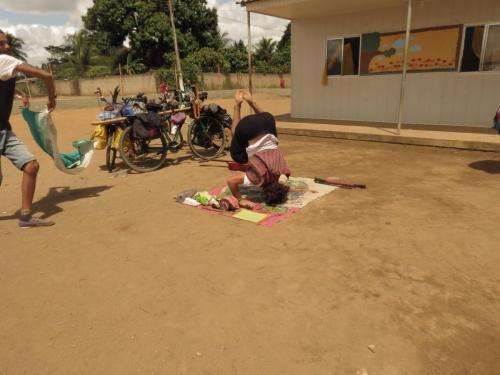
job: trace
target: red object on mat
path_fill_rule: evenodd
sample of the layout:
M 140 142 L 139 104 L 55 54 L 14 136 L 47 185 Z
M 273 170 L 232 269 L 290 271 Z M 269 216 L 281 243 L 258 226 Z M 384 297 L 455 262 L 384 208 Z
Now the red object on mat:
M 228 166 L 229 170 L 235 171 L 239 171 L 246 172 L 248 169 L 248 164 L 240 164 L 236 162 L 232 161 L 230 162 L 228 162 Z

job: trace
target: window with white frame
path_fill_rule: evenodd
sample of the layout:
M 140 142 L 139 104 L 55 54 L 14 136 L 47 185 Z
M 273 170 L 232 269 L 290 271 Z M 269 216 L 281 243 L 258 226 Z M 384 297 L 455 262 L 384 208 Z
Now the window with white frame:
M 359 75 L 360 37 L 351 37 L 349 38 L 342 38 L 328 39 L 326 46 L 326 70 L 328 76 L 349 75 Z
M 500 24 L 486 24 L 488 25 L 469 26 L 465 27 L 463 49 L 460 70 L 462 72 L 489 71 L 500 71 Z

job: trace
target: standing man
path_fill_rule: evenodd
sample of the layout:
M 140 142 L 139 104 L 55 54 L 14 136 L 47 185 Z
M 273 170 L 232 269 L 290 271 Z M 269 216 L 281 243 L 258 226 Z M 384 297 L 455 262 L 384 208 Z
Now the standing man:
M 8 55 L 10 47 L 6 34 L 0 29 L 0 156 L 4 156 L 12 162 L 23 174 L 21 189 L 22 195 L 21 215 L 19 221 L 19 227 L 32 227 L 49 226 L 55 223 L 32 217 L 32 204 L 36 183 L 36 179 L 39 168 L 39 164 L 36 159 L 28 150 L 24 143 L 18 139 L 12 131 L 10 122 L 9 121 L 16 90 L 16 85 L 15 74 L 22 73 L 30 77 L 34 77 L 42 79 L 46 84 L 48 92 L 48 101 L 47 106 L 50 111 L 54 109 L 56 105 L 56 98 L 54 82 L 52 74 L 29 65 L 20 60 Z

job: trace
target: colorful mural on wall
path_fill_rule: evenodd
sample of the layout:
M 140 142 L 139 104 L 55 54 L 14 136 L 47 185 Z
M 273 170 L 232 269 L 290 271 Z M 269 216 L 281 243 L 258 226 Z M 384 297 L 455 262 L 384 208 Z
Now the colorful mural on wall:
M 416 30 L 411 32 L 408 59 L 408 72 L 431 71 L 445 71 L 456 70 L 458 65 L 462 28 L 461 24 L 437 28 Z M 384 34 L 376 33 L 362 34 L 361 69 L 361 74 L 371 74 L 394 73 L 402 71 L 405 45 L 405 31 Z

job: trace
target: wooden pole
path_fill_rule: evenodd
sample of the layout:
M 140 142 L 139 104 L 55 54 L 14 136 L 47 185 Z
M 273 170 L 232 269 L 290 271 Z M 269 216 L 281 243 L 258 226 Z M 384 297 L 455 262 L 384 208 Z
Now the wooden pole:
M 248 69 L 249 87 L 249 91 L 252 95 L 253 93 L 253 86 L 252 77 L 253 73 L 252 60 L 252 44 L 251 29 L 251 25 L 250 23 L 251 19 L 250 15 L 250 11 L 247 10 L 247 21 L 248 43 L 247 47 L 248 53 Z
M 123 87 L 123 83 L 122 70 L 121 63 L 120 62 L 118 68 L 119 68 L 120 84 L 120 90 L 122 94 L 124 94 Z
M 179 51 L 177 41 L 175 24 L 173 11 L 172 0 L 168 0 L 168 2 L 170 17 L 171 24 L 173 36 L 176 59 L 177 76 L 179 87 L 181 91 L 184 91 L 184 85 L 181 66 L 180 59 Z
M 412 15 L 412 0 L 408 0 L 407 19 L 406 33 L 405 42 L 405 48 L 403 62 L 403 68 L 401 80 L 400 96 L 399 111 L 397 133 L 400 136 L 403 119 L 404 113 L 404 105 L 405 91 L 407 71 L 408 54 L 409 50 L 410 38 L 411 23 Z

